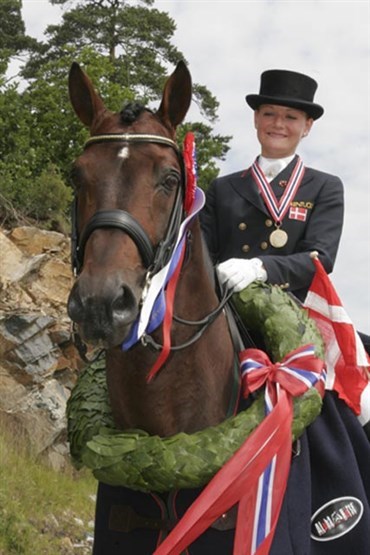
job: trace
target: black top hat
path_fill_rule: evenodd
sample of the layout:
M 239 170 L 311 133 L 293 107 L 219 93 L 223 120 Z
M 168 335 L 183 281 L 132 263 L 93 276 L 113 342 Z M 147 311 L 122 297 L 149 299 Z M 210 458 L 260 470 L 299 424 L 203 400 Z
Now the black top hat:
M 250 94 L 246 96 L 246 100 L 249 106 L 254 110 L 258 108 L 261 104 L 276 104 L 295 108 L 304 111 L 315 120 L 319 118 L 323 114 L 324 110 L 321 106 L 313 102 L 315 92 L 318 86 L 316 81 L 307 75 L 287 70 L 268 70 L 262 73 L 261 78 L 260 90 L 259 94 Z

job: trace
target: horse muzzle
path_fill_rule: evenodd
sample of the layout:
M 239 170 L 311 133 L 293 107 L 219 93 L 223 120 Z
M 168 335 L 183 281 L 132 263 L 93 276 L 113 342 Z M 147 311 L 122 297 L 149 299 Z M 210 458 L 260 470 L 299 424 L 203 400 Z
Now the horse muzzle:
M 84 280 L 82 274 L 72 288 L 67 305 L 68 314 L 72 321 L 77 325 L 79 334 L 84 341 L 92 345 L 107 348 L 115 347 L 121 344 L 129 333 L 130 329 L 138 314 L 138 300 L 131 287 L 124 283 L 113 282 L 108 280 L 103 283 L 96 283 L 92 289 L 90 280 Z

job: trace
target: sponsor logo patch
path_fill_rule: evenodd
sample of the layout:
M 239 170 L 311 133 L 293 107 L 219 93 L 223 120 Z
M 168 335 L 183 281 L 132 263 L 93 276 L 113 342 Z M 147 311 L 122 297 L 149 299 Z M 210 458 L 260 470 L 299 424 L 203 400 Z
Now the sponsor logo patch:
M 361 501 L 354 497 L 341 497 L 330 501 L 318 509 L 313 515 L 311 519 L 311 538 L 321 542 L 334 540 L 348 533 L 358 524 L 362 517 L 363 511 L 363 505 Z
M 290 206 L 296 207 L 305 208 L 309 210 L 313 209 L 314 205 L 314 203 L 309 201 L 292 201 L 290 204 Z

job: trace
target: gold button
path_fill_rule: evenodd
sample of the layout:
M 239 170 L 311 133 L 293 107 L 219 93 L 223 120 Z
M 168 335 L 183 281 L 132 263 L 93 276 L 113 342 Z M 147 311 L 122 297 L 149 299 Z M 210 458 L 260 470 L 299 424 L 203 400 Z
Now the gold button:
M 247 244 L 245 244 L 243 245 L 241 250 L 245 253 L 246 253 L 250 250 L 250 246 Z
M 263 241 L 260 246 L 262 250 L 266 250 L 268 247 L 268 243 L 264 241 Z
M 246 230 L 247 226 L 248 225 L 244 222 L 240 222 L 238 226 L 239 230 L 243 231 Z
M 265 222 L 265 224 L 267 227 L 271 227 L 273 225 L 273 221 L 271 219 L 267 219 Z

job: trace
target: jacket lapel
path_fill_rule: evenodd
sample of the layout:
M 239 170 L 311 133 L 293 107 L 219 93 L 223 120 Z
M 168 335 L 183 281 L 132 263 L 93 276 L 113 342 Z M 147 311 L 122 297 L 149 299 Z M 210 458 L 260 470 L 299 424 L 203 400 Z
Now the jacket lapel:
M 252 176 L 250 168 L 242 172 L 235 177 L 232 177 L 231 184 L 236 193 L 255 206 L 260 210 L 268 215 L 269 213 L 260 194 L 256 184 Z
M 231 184 L 233 188 L 238 194 L 267 215 L 271 217 L 271 216 L 263 200 L 256 183 L 252 175 L 250 167 L 248 169 L 232 177 Z M 272 188 L 277 199 L 280 199 L 284 192 L 285 187 L 278 184 L 284 182 L 288 182 L 297 161 L 297 156 L 295 156 L 288 166 L 273 179 L 271 183 Z M 300 189 L 308 182 L 312 179 L 306 170 L 300 186 Z

